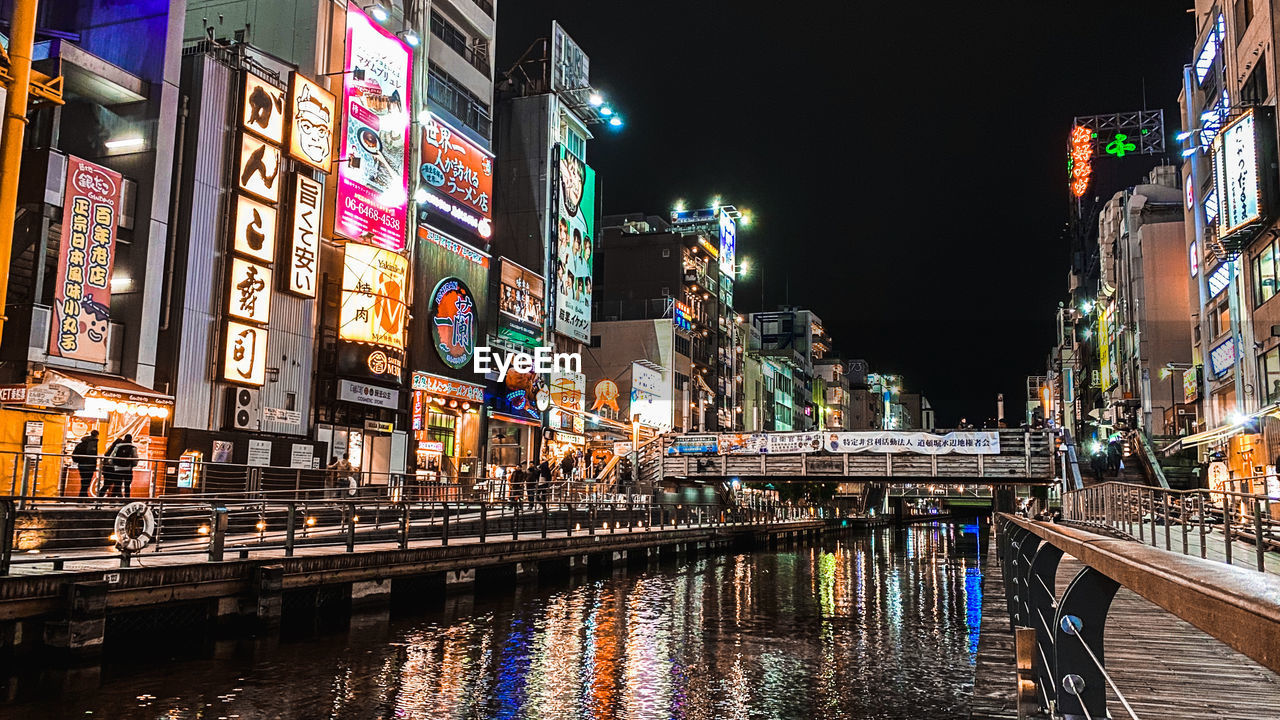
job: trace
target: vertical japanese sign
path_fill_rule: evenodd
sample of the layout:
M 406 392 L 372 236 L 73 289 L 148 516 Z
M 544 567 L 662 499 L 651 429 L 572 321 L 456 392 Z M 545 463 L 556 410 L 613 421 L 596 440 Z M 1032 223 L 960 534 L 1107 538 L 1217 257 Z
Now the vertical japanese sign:
M 719 212 L 718 224 L 719 228 L 719 266 L 721 274 L 733 278 L 735 273 L 736 251 L 736 224 L 734 218 L 722 209 Z
M 460 369 L 470 364 L 474 351 L 477 326 L 474 300 L 469 288 L 460 278 L 450 277 L 441 280 L 433 290 L 428 314 L 431 325 L 430 329 L 434 347 L 441 360 L 451 368 Z
M 224 351 L 223 374 L 224 379 L 236 383 L 260 386 L 265 383 L 267 329 L 230 320 L 227 324 L 227 341 Z
M 408 267 L 407 259 L 389 250 L 349 242 L 345 249 L 343 282 L 341 300 L 339 335 L 341 339 L 387 346 L 400 350 L 404 348 L 403 332 L 406 319 L 406 279 Z
M 1244 226 L 1261 218 L 1261 197 L 1262 187 L 1259 174 L 1257 132 L 1254 111 L 1250 110 L 1226 126 L 1213 141 L 1213 160 L 1219 205 L 1218 230 L 1220 236 L 1229 235 Z
M 299 173 L 296 177 L 293 204 L 293 217 L 288 264 L 288 281 L 285 287 L 290 292 L 307 297 L 316 297 L 317 266 L 319 250 L 319 228 L 322 215 L 324 188 L 323 184 Z
M 493 233 L 491 207 L 493 172 L 493 156 L 431 113 L 422 129 L 422 164 L 420 168 L 420 177 L 430 205 L 440 213 L 485 239 L 491 238 Z
M 97 363 L 105 363 L 107 359 L 107 344 L 110 319 L 110 280 L 115 253 L 115 236 L 123 177 L 118 173 L 69 155 L 57 275 L 54 297 L 49 351 L 51 355 Z
M 335 234 L 395 251 L 404 250 L 406 243 L 410 157 L 409 153 L 411 58 L 409 46 L 365 15 L 354 2 L 348 4 L 343 117 L 344 127 L 341 156 L 347 160 L 339 165 L 334 225 Z
M 561 144 L 554 153 L 559 157 L 557 177 L 558 214 L 553 231 L 554 273 L 550 294 L 553 301 L 554 331 L 579 342 L 589 342 L 590 335 L 595 197 L 595 172 Z

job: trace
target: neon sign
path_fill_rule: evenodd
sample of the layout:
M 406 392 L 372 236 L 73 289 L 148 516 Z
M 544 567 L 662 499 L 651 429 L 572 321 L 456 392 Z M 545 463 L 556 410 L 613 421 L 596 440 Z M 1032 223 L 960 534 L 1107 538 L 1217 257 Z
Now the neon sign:
M 475 348 L 475 330 L 474 302 L 471 292 L 460 278 L 445 278 L 438 283 L 432 295 L 430 314 L 431 320 L 431 332 L 438 355 L 450 367 L 456 369 L 463 367 L 470 362 Z
M 1113 141 L 1106 146 L 1106 153 L 1122 158 L 1129 152 L 1136 149 L 1136 144 L 1127 141 L 1128 136 L 1123 133 L 1117 133 Z
M 1087 190 L 1091 177 L 1092 171 L 1091 162 L 1093 149 L 1092 144 L 1093 133 L 1089 128 L 1082 126 L 1075 126 L 1072 131 L 1070 138 L 1069 176 L 1071 192 L 1076 197 L 1082 197 Z

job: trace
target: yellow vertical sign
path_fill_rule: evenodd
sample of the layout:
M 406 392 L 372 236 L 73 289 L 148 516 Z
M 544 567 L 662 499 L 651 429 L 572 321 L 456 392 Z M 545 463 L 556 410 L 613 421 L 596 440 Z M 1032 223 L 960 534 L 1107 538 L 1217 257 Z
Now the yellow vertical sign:
M 1098 339 L 1101 380 L 1101 387 L 1104 391 L 1110 388 L 1114 381 L 1111 371 L 1109 339 L 1107 317 L 1107 312 L 1099 307 L 1098 316 Z

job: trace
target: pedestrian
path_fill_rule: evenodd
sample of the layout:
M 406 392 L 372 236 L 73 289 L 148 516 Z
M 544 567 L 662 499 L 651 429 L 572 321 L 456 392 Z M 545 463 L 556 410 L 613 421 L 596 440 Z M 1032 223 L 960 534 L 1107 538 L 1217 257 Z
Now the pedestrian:
M 1103 480 L 1103 474 L 1107 465 L 1107 461 L 1106 457 L 1101 450 L 1093 455 L 1091 459 L 1090 464 L 1096 483 L 1101 483 Z
M 336 460 L 327 468 L 332 474 L 333 481 L 332 498 L 340 498 L 345 487 L 351 495 L 355 494 L 356 483 L 354 475 L 355 468 L 349 461 L 347 453 L 343 453 L 340 460 Z
M 524 486 L 526 475 L 524 468 L 523 463 L 517 463 L 509 477 L 511 500 L 518 507 L 523 504 Z
M 1121 457 L 1122 455 L 1120 441 L 1117 439 L 1112 439 L 1108 444 L 1106 451 L 1107 455 L 1107 461 L 1109 470 L 1114 473 L 1118 473 L 1121 467 L 1122 462 Z
M 99 442 L 99 431 L 94 429 L 80 440 L 72 450 L 72 461 L 76 466 L 80 477 L 81 483 L 78 494 L 79 497 L 90 497 L 94 475 L 98 468 Z
M 549 460 L 544 459 L 538 469 L 538 473 L 537 492 L 539 501 L 545 506 L 547 503 L 553 479 L 553 471 Z
M 576 467 L 576 459 L 573 451 L 568 451 L 562 459 L 559 466 L 562 480 L 567 483 L 573 478 L 574 471 Z
M 103 467 L 104 486 L 103 497 L 127 497 L 129 493 L 128 486 L 131 480 L 134 467 L 138 464 L 138 453 L 131 434 L 127 433 L 113 442 L 104 456 Z

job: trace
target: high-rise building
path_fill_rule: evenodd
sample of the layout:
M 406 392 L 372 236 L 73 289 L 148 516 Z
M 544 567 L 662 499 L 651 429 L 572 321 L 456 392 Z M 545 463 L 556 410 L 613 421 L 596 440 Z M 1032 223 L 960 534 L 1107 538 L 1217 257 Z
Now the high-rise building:
M 180 38 L 185 2 L 149 3 L 151 11 L 140 15 L 139 4 L 69 0 L 40 4 L 33 76 L 36 80 L 28 105 L 16 216 L 4 220 L 14 224 L 0 357 L 0 463 L 9 474 L 22 452 L 60 454 L 93 429 L 100 432 L 99 453 L 115 440 L 131 433 L 142 457 L 164 457 L 172 425 L 176 385 L 159 371 L 170 351 L 158 340 L 174 318 L 168 300 L 175 282 L 165 263 L 171 251 L 170 184 L 178 160 L 173 148 L 183 132 L 179 84 Z M 26 492 L 51 495 L 62 490 L 63 473 L 58 457 L 45 457 Z M 144 494 L 150 481 L 146 472 L 138 471 L 134 483 Z

